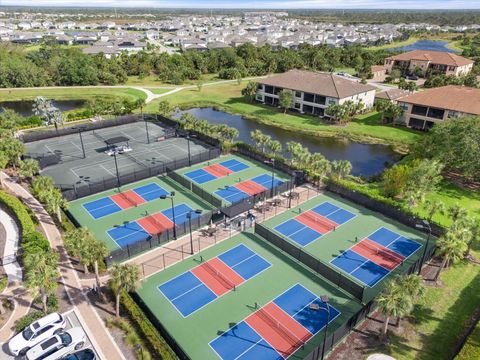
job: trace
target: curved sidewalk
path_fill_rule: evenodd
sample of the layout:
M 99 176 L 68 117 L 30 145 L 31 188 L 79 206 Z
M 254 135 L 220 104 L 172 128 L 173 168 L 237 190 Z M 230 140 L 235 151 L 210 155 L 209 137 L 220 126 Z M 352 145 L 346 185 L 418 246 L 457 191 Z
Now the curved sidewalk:
M 3 186 L 20 199 L 31 209 L 37 218 L 44 233 L 53 248 L 59 253 L 60 257 L 59 270 L 70 301 L 77 310 L 92 342 L 101 359 L 120 359 L 125 360 L 125 358 L 112 337 L 105 327 L 104 323 L 84 294 L 82 286 L 65 250 L 61 235 L 55 224 L 50 216 L 39 202 L 28 191 L 18 184 L 13 181 L 8 175 L 0 171 L 0 178 Z

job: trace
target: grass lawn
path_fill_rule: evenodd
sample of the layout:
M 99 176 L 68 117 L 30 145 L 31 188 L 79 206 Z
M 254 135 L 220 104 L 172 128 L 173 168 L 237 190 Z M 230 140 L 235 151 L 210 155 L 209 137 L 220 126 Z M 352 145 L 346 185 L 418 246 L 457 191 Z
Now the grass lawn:
M 162 94 L 167 92 L 173 89 L 174 88 L 145 88 L 147 89 L 153 93 L 154 94 Z
M 124 85 L 139 86 L 144 86 L 148 87 L 155 86 L 163 86 L 174 87 L 178 85 L 172 84 L 159 80 L 157 75 L 149 75 L 141 79 L 137 76 L 129 76 L 127 81 Z M 218 78 L 218 74 L 203 74 L 200 80 L 185 80 L 182 84 L 177 86 L 192 85 L 196 84 L 200 82 L 208 82 L 218 80 L 222 80 Z
M 351 75 L 355 75 L 356 74 L 356 70 L 354 68 L 346 67 L 344 68 L 335 68 L 335 72 L 343 72 Z
M 428 287 L 425 297 L 417 304 L 412 317 L 402 324 L 405 328 L 405 333 L 402 337 L 391 336 L 387 350 L 395 359 L 423 359 L 428 360 L 451 359 L 455 348 L 471 317 L 480 302 L 480 266 L 462 260 L 462 262 L 443 272 L 441 276 L 443 287 Z M 462 359 L 478 359 L 478 326 L 477 328 L 477 344 L 475 349 L 475 339 L 471 338 L 471 342 L 465 351 L 465 357 L 458 357 Z M 478 258 L 480 254 L 477 248 L 475 254 Z M 469 353 L 474 357 L 468 357 Z M 473 355 L 476 351 L 477 355 Z
M 471 334 L 468 338 L 465 344 L 460 352 L 455 359 L 460 360 L 474 360 L 480 358 L 480 322 L 478 322 L 475 328 Z
M 280 127 L 284 129 L 325 137 L 344 137 L 361 142 L 391 144 L 399 146 L 411 145 L 420 138 L 421 133 L 402 127 L 395 127 L 379 124 L 379 115 L 375 112 L 360 116 L 356 120 L 345 126 L 331 125 L 316 117 L 291 113 L 284 114 L 276 108 L 249 102 L 241 95 L 241 90 L 245 87 L 246 81 L 239 85 L 236 82 L 203 87 L 201 91 L 197 89 L 186 89 L 162 98 L 162 100 L 168 100 L 172 105 L 184 108 L 215 106 L 230 113 L 242 115 L 252 120 L 266 124 Z M 146 106 L 146 111 L 157 111 L 158 100 L 150 103 Z
M 44 96 L 51 99 L 60 100 L 69 100 L 88 99 L 99 96 L 107 96 L 105 95 L 127 97 L 132 100 L 135 100 L 139 98 L 146 99 L 146 94 L 143 92 L 138 90 L 125 88 L 77 88 L 67 89 L 61 88 L 43 89 L 0 89 L 0 101 L 10 101 L 33 100 L 38 96 Z

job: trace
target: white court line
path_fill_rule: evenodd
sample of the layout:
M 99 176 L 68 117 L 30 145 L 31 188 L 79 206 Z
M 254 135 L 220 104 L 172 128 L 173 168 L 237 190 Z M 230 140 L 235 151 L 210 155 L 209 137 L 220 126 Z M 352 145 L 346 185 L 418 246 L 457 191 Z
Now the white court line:
M 105 171 L 109 173 L 114 177 L 116 176 L 116 175 L 106 168 L 101 164 L 99 166 L 105 170 Z
M 198 288 L 203 285 L 205 286 L 203 282 L 200 283 L 196 286 L 188 290 L 174 298 L 171 299 L 172 302 L 184 296 L 194 290 Z

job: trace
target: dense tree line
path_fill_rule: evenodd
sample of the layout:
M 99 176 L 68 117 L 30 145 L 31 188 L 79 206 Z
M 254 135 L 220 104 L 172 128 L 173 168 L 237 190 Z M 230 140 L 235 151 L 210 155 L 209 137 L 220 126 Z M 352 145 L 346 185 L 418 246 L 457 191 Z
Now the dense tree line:
M 45 43 L 38 51 L 24 52 L 21 48 L 7 45 L 0 46 L 0 87 L 17 87 L 91 85 L 104 84 L 112 85 L 126 82 L 128 76 L 144 77 L 153 74 L 163 81 L 175 84 L 180 84 L 187 79 L 192 80 L 200 79 L 203 74 L 216 73 L 223 79 L 236 79 L 248 76 L 257 76 L 286 71 L 295 68 L 303 68 L 321 71 L 332 71 L 337 67 L 354 67 L 359 73 L 369 74 L 371 65 L 383 63 L 383 59 L 391 54 L 386 51 L 371 52 L 360 47 L 332 48 L 323 45 L 319 46 L 301 45 L 298 50 L 284 49 L 274 50 L 270 46 L 256 47 L 251 44 L 245 44 L 237 48 L 216 49 L 205 52 L 188 51 L 180 54 L 153 53 L 144 51 L 129 55 L 125 54 L 109 59 L 100 54 L 95 56 L 83 54 L 78 48 L 63 48 Z

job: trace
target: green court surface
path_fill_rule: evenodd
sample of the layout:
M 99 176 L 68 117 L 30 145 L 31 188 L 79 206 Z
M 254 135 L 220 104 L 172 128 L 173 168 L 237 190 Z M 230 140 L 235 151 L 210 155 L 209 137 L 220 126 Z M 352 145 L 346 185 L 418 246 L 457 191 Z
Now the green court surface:
M 111 237 L 107 232 L 111 229 L 150 215 L 163 211 L 170 211 L 171 207 L 171 199 L 160 199 L 156 197 L 136 206 L 121 209 L 116 207 L 117 211 L 107 214 L 103 214 L 100 218 L 95 218 L 83 205 L 103 199 L 107 199 L 111 196 L 118 198 L 119 189 L 113 189 L 111 190 L 99 193 L 70 202 L 70 206 L 68 211 L 78 224 L 88 228 L 93 232 L 97 239 L 102 241 L 106 244 L 108 249 L 112 251 L 120 247 Z M 169 193 L 175 191 L 174 201 L 175 208 L 185 205 L 193 210 L 200 209 L 205 214 L 213 210 L 212 206 L 171 179 L 167 177 L 154 177 L 120 187 L 122 194 L 131 189 L 154 184 Z M 177 212 L 177 225 L 180 225 L 179 219 L 179 215 Z
M 372 298 L 381 290 L 385 280 L 396 274 L 404 272 L 422 256 L 427 237 L 426 235 L 378 213 L 346 200 L 329 192 L 325 192 L 303 204 L 287 211 L 261 224 L 270 231 L 288 241 L 327 265 L 333 271 L 345 275 L 365 288 L 365 296 L 363 300 Z M 314 215 L 312 222 L 305 220 L 305 215 L 315 210 L 315 214 L 323 212 L 323 216 Z M 434 241 L 431 241 L 429 246 L 433 246 Z M 302 223 L 311 226 L 303 227 Z M 315 228 L 317 234 L 311 232 Z
M 208 193 L 221 200 L 227 206 L 244 198 L 247 194 L 237 189 L 236 186 L 249 180 L 264 178 L 256 182 L 262 184 L 263 189 L 271 189 L 272 169 L 272 165 L 253 161 L 240 155 L 226 155 L 219 158 L 190 167 L 177 170 L 176 173 L 195 184 Z M 205 173 L 204 168 L 215 165 L 231 163 L 233 162 L 240 166 L 241 170 L 233 172 L 226 176 L 216 177 Z M 275 169 L 273 177 L 275 187 L 282 183 L 290 181 L 291 177 L 287 174 Z M 208 176 L 206 182 L 202 173 Z M 195 176 L 200 172 L 200 176 L 196 177 Z M 238 169 L 235 165 L 232 169 Z
M 293 289 L 299 287 L 306 289 L 317 297 L 328 295 L 332 316 L 328 328 L 329 335 L 341 327 L 362 308 L 361 304 L 347 293 L 330 284 L 322 278 L 318 277 L 298 262 L 250 231 L 239 234 L 158 273 L 143 281 L 137 293 L 152 316 L 158 320 L 187 356 L 192 360 L 215 359 L 222 358 L 214 350 L 213 341 L 226 332 L 224 341 L 228 343 L 232 333 L 236 343 L 233 347 L 223 346 L 228 353 L 226 358 L 233 358 L 232 352 L 238 351 L 239 343 L 244 342 L 244 354 L 251 351 L 258 344 L 242 337 L 240 326 L 247 317 L 255 316 L 259 308 L 266 309 L 264 306 Z M 197 294 L 198 287 L 206 283 L 194 286 L 189 290 L 188 286 L 180 286 L 181 295 L 170 297 L 164 287 L 179 279 L 183 280 L 185 275 L 197 274 L 195 271 L 207 262 L 217 259 L 225 266 L 223 255 L 240 247 L 246 247 L 258 257 L 261 257 L 268 267 L 236 286 L 235 290 L 230 289 L 218 297 L 206 301 L 194 311 L 187 314 L 180 312 L 179 306 L 190 306 L 196 301 L 206 300 Z M 302 359 L 313 351 L 315 347 L 322 343 L 324 326 L 317 328 L 314 337 L 310 336 L 304 345 L 291 355 L 289 359 Z M 327 312 L 310 310 L 310 306 L 299 306 L 309 310 L 302 318 L 302 324 L 313 324 L 325 318 Z M 183 294 L 188 297 L 185 303 L 175 303 Z M 266 358 L 265 356 L 255 357 L 250 352 L 246 358 Z M 266 347 L 259 346 L 258 351 L 263 352 Z M 249 266 L 243 271 L 249 271 L 253 266 Z M 266 335 L 275 335 L 273 330 Z M 235 255 L 232 260 L 239 261 Z M 239 269 L 236 264 L 232 269 Z

